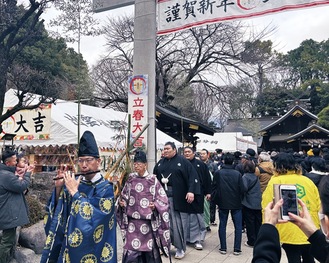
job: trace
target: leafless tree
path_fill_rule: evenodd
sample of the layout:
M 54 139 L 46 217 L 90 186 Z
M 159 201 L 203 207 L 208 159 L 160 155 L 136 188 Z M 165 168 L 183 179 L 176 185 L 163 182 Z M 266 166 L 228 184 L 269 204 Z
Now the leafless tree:
M 128 97 L 127 95 L 128 77 L 132 75 L 132 70 L 124 61 L 119 58 L 105 58 L 97 64 L 94 68 L 91 76 L 93 85 L 96 92 L 95 99 L 103 105 L 103 107 L 110 107 L 120 111 L 127 111 Z
M 55 102 L 61 88 L 59 88 L 63 85 L 63 81 L 59 79 L 54 80 L 49 78 L 45 73 L 41 72 L 37 72 L 28 66 L 15 64 L 11 69 L 10 74 L 8 74 L 8 87 L 16 90 L 15 93 L 18 99 L 17 103 L 9 108 L 0 116 L 0 120 L 4 120 L 16 113 L 18 111 L 24 109 L 33 109 L 37 108 L 42 104 L 47 103 L 51 103 Z M 40 95 L 38 101 L 35 100 L 35 93 L 38 93 Z
M 191 118 L 198 121 L 202 123 L 208 123 L 210 119 L 214 114 L 214 113 L 217 108 L 217 102 L 216 97 L 205 89 L 204 88 L 200 88 L 198 84 L 196 84 L 191 87 L 186 87 L 176 92 L 175 99 L 172 103 L 172 105 L 180 109 L 182 114 L 186 117 Z
M 126 16 L 124 16 L 117 19 L 110 19 L 108 25 L 104 28 L 109 54 L 98 62 L 98 64 L 93 68 L 91 76 L 95 91 L 95 99 L 104 107 L 110 107 L 122 111 L 127 111 L 128 101 L 127 89 L 128 79 L 132 74 L 133 64 L 133 20 Z
M 247 34 L 250 29 L 240 22 L 231 23 L 221 23 L 190 29 L 172 34 L 159 36 L 156 43 L 157 50 L 156 57 L 156 94 L 159 102 L 163 105 L 177 105 L 181 108 L 186 104 L 185 113 L 195 108 L 192 113 L 199 120 L 208 121 L 209 109 L 200 100 L 200 94 L 205 95 L 210 104 L 217 104 L 224 112 L 218 115 L 232 114 L 229 109 L 232 102 L 231 95 L 236 95 L 232 91 L 232 87 L 238 88 L 238 84 L 241 79 L 256 77 L 259 69 L 251 61 L 246 51 L 251 45 L 247 46 L 246 43 L 257 43 L 270 32 L 269 28 L 256 34 Z M 101 105 L 117 107 L 121 110 L 127 108 L 122 106 L 127 104 L 127 78 L 132 75 L 133 45 L 133 19 L 125 16 L 115 20 L 111 18 L 106 26 L 105 32 L 109 54 L 93 68 L 93 77 L 96 93 L 101 95 L 95 96 Z M 218 109 L 209 104 L 210 108 Z M 241 102 L 236 104 L 241 106 Z M 199 112 L 199 116 L 195 115 Z
M 69 42 L 73 43 L 78 42 L 78 49 L 80 49 L 81 36 L 95 36 L 100 35 L 102 31 L 99 25 L 99 21 L 93 16 L 93 0 L 79 0 L 75 1 L 67 0 L 52 0 L 54 7 L 60 12 L 54 19 L 50 20 L 50 24 L 51 28 L 59 29 L 61 34 L 56 33 L 55 30 L 49 30 L 52 35 L 63 37 Z

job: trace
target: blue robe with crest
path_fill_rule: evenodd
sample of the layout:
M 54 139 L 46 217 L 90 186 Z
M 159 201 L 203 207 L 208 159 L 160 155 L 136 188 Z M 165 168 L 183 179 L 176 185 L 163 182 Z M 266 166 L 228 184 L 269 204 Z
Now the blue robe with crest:
M 45 229 L 47 237 L 46 242 L 40 263 L 52 262 L 81 263 L 88 262 L 97 263 L 104 262 L 117 263 L 116 234 L 116 225 L 114 201 L 113 185 L 102 177 L 94 183 L 85 181 L 81 181 L 77 192 L 72 198 L 65 187 L 62 190 L 56 206 L 56 196 L 55 189 L 52 195 L 47 208 L 47 214 L 45 218 Z

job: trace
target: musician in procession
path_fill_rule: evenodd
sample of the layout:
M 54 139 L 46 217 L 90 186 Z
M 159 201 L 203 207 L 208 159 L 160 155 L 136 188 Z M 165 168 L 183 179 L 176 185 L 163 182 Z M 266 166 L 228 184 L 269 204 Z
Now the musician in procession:
M 193 206 L 191 205 L 194 200 L 195 195 L 200 194 L 200 185 L 197 172 L 189 161 L 182 156 L 177 154 L 177 150 L 175 144 L 172 142 L 167 142 L 164 147 L 163 152 L 163 158 L 155 165 L 153 173 L 154 173 L 162 184 L 165 190 L 169 200 L 170 214 L 170 229 L 171 243 L 177 248 L 175 258 L 180 259 L 185 256 L 187 235 L 187 227 L 190 213 L 194 211 Z
M 40 263 L 49 262 L 69 262 L 73 263 L 88 262 L 117 262 L 116 233 L 116 225 L 113 186 L 110 182 L 104 179 L 98 169 L 101 161 L 99 157 L 99 151 L 94 136 L 90 131 L 86 131 L 82 136 L 80 141 L 78 155 L 78 161 L 80 172 L 85 175 L 76 178 L 72 172 L 59 169 L 55 181 L 55 188 L 48 204 L 47 209 L 47 214 L 45 220 L 45 229 L 47 237 L 46 242 Z
M 169 205 L 167 196 L 162 186 L 155 175 L 147 173 L 147 161 L 146 154 L 142 151 L 137 150 L 135 154 L 134 159 L 134 172 L 129 174 L 128 178 L 117 201 L 116 209 L 117 221 L 121 230 L 123 241 L 124 241 L 122 263 L 136 262 L 161 263 L 160 249 L 165 256 L 170 256 L 169 252 L 170 248 L 169 213 Z

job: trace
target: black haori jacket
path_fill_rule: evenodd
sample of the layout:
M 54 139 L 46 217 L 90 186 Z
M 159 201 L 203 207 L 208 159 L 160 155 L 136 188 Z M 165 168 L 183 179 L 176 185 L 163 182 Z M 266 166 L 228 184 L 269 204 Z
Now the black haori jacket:
M 195 158 L 191 159 L 193 160 L 189 160 L 194 168 L 197 172 L 199 178 L 200 184 L 200 190 L 201 194 L 199 195 L 195 195 L 195 201 L 191 204 L 196 213 L 203 213 L 204 211 L 204 198 L 207 194 L 211 194 L 211 178 L 209 170 L 207 165 L 201 161 Z
M 161 183 L 165 189 L 165 185 L 161 179 L 165 178 L 169 179 L 167 185 L 172 187 L 172 195 L 173 199 L 174 209 L 180 212 L 189 213 L 195 213 L 195 209 L 192 205 L 187 203 L 186 197 L 186 193 L 191 192 L 195 195 L 200 195 L 200 187 L 199 178 L 197 173 L 190 162 L 182 156 L 176 154 L 175 156 L 169 159 L 164 158 L 159 161 L 154 168 L 153 172 Z

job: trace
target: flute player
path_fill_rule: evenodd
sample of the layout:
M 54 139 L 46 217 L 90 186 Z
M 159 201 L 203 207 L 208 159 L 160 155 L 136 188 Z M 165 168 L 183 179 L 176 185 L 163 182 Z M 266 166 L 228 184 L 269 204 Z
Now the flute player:
M 45 229 L 47 237 L 45 247 L 42 256 L 41 263 L 48 262 L 69 262 L 73 263 L 84 262 L 117 262 L 116 235 L 116 225 L 114 209 L 114 196 L 112 183 L 104 179 L 98 169 L 100 163 L 99 152 L 94 136 L 90 131 L 86 131 L 82 136 L 80 141 L 78 155 L 78 162 L 80 171 L 86 175 L 75 178 L 75 174 L 68 171 L 59 170 L 57 176 L 58 180 L 55 180 L 55 188 L 48 204 Z

